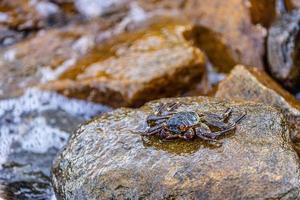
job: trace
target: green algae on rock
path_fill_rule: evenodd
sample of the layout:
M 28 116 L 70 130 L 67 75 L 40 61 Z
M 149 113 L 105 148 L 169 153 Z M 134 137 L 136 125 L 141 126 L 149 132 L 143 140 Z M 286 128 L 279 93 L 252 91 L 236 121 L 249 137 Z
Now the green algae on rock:
M 138 106 L 150 100 L 162 97 L 175 96 L 187 89 L 193 88 L 193 85 L 200 81 L 205 69 L 205 59 L 203 53 L 198 49 L 194 47 L 191 40 L 186 39 L 185 35 L 192 35 L 193 29 L 191 25 L 183 23 L 169 23 L 155 23 L 144 29 L 119 35 L 96 48 L 84 57 L 75 65 L 71 67 L 62 74 L 59 80 L 50 82 L 42 86 L 44 89 L 57 91 L 67 96 L 86 99 L 92 101 L 104 103 L 114 107 L 125 106 Z M 86 59 L 91 57 L 92 60 Z
M 58 199 L 175 199 L 257 199 L 264 198 L 275 199 L 279 198 L 296 199 L 300 197 L 299 191 L 300 187 L 299 160 L 297 155 L 290 144 L 289 131 L 282 113 L 267 105 L 248 102 L 229 102 L 207 97 L 187 97 L 184 98 L 163 99 L 151 102 L 138 109 L 121 108 L 106 114 L 80 127 L 63 150 L 54 163 L 52 180 Z M 198 139 L 190 142 L 184 141 L 162 142 L 158 140 L 149 141 L 143 141 L 140 134 L 146 127 L 146 117 L 154 112 L 159 103 L 180 102 L 184 104 L 178 108 L 178 111 L 192 111 L 221 113 L 229 107 L 233 108 L 233 119 L 238 116 L 240 112 L 247 112 L 247 116 L 242 120 L 233 133 L 220 139 L 223 144 L 218 148 L 212 147 Z
M 299 120 L 300 112 L 300 104 L 295 98 L 295 97 L 285 90 L 263 71 L 256 69 L 248 68 L 241 65 L 237 65 L 231 72 L 227 78 L 220 83 L 216 92 L 215 96 L 221 98 L 233 100 L 241 100 L 254 101 L 266 104 L 275 107 L 279 109 L 285 114 L 287 121 L 291 127 L 291 137 L 296 147 L 298 152 L 300 153 L 300 147 L 298 143 L 300 142 L 300 124 Z

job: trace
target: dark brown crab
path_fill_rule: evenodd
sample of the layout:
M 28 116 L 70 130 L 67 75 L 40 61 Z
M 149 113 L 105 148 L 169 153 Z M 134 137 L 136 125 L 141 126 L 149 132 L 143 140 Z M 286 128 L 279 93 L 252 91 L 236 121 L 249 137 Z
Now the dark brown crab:
M 246 114 L 243 114 L 236 119 L 233 123 L 226 122 L 231 114 L 232 112 L 232 108 L 227 109 L 222 115 L 219 115 L 211 113 L 199 113 L 191 111 L 179 112 L 174 111 L 181 105 L 178 103 L 167 103 L 165 104 L 161 104 L 155 114 L 147 116 L 147 123 L 150 127 L 141 135 L 146 136 L 158 135 L 162 139 L 166 140 L 170 140 L 180 138 L 187 140 L 194 139 L 196 136 L 204 140 L 209 141 L 215 143 L 220 143 L 216 141 L 219 137 L 236 128 L 236 124 L 239 123 Z M 210 127 L 218 128 L 218 131 L 212 131 Z

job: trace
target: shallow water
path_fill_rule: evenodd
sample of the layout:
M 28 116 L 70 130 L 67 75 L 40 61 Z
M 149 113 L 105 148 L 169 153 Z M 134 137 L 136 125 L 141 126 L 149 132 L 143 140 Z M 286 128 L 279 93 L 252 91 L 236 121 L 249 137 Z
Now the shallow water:
M 98 104 L 77 100 L 69 99 L 57 94 L 30 89 L 23 96 L 13 99 L 4 100 L 0 101 L 0 198 L 9 199 L 55 199 L 50 181 L 50 167 L 55 156 L 67 141 L 71 133 L 83 122 L 97 115 L 110 110 L 109 108 Z

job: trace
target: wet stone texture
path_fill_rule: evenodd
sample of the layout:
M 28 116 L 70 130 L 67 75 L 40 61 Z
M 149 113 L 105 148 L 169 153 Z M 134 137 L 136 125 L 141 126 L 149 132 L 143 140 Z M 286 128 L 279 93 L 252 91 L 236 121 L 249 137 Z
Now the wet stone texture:
M 246 103 L 231 103 L 211 98 L 197 97 L 190 98 L 164 99 L 149 103 L 139 109 L 130 109 L 122 108 L 106 114 L 80 127 L 55 161 L 53 168 L 53 182 L 56 193 L 58 199 L 264 199 L 298 199 L 300 195 L 299 162 L 298 157 L 290 144 L 289 131 L 282 114 L 274 108 L 262 104 Z M 146 117 L 155 111 L 160 102 L 178 102 L 184 103 L 178 109 L 178 111 L 193 111 L 222 113 L 229 107 L 233 107 L 233 113 L 229 120 L 233 120 L 240 115 L 240 112 L 247 112 L 246 117 L 239 123 L 235 132 L 219 140 L 224 144 L 220 147 L 214 147 L 197 139 L 192 141 L 181 141 L 163 142 L 155 138 L 142 140 L 140 132 L 146 129 Z
M 264 103 L 275 107 L 279 109 L 284 113 L 289 124 L 291 128 L 291 137 L 293 141 L 298 152 L 300 152 L 299 144 L 300 140 L 300 123 L 299 119 L 300 113 L 300 105 L 293 95 L 292 95 L 285 90 L 263 71 L 257 69 L 253 69 L 238 65 L 231 72 L 227 78 L 220 83 L 216 92 L 215 96 L 221 98 L 232 100 L 241 100 L 254 101 Z
M 258 15 L 256 9 L 263 2 L 259 1 L 229 0 L 230 1 L 211 0 L 191 0 L 185 1 L 179 0 L 175 1 L 171 0 L 158 0 L 160 1 L 139 0 L 139 5 L 147 11 L 160 9 L 167 13 L 167 11 L 178 12 L 180 16 L 185 16 L 199 26 L 199 33 L 198 44 L 207 54 L 211 62 L 222 71 L 228 72 L 235 64 L 240 63 L 246 65 L 254 66 L 262 68 L 263 66 L 264 43 L 264 39 L 266 35 L 266 30 L 260 25 L 255 25 L 259 20 L 262 25 L 264 22 L 259 19 L 252 21 L 252 16 L 254 15 L 260 18 L 267 18 L 267 17 Z M 275 4 L 269 4 L 269 10 L 275 10 Z M 265 22 L 269 23 L 269 19 Z M 269 13 L 267 10 L 265 13 Z M 272 16 L 268 14 L 268 17 Z
M 279 20 L 274 23 L 270 29 L 267 41 L 267 52 L 269 67 L 269 69 L 272 74 L 272 76 L 279 80 L 285 87 L 293 91 L 298 92 L 300 84 L 300 78 L 299 47 L 299 34 L 300 28 L 299 24 L 300 20 L 300 10 L 294 10 L 293 12 L 283 15 Z
M 148 29 L 122 34 L 93 50 L 74 65 L 64 72 L 57 81 L 50 82 L 42 86 L 43 89 L 57 91 L 67 96 L 81 98 L 110 105 L 114 107 L 123 106 L 138 106 L 149 100 L 156 99 L 162 97 L 175 96 L 188 89 L 192 89 L 194 85 L 200 81 L 205 69 L 205 58 L 201 51 L 193 46 L 191 41 L 185 38 L 186 35 L 192 35 L 193 29 L 191 25 L 184 24 L 168 23 L 153 24 Z

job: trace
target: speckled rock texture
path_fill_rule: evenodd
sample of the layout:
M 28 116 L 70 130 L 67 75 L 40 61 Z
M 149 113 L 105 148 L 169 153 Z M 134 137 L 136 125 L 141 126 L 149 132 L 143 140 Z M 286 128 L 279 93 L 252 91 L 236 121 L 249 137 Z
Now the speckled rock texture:
M 297 152 L 300 152 L 300 123 L 299 119 L 300 113 L 300 105 L 296 98 L 284 89 L 278 84 L 268 75 L 264 72 L 260 70 L 246 67 L 241 65 L 237 65 L 231 72 L 228 77 L 219 84 L 217 91 L 215 95 L 217 97 L 230 100 L 239 100 L 254 101 L 267 104 L 268 105 L 273 106 L 282 111 L 286 117 L 288 123 L 291 128 L 291 136 L 292 140 L 295 144 L 295 148 L 298 149 Z
M 281 113 L 275 109 L 266 105 L 243 102 L 228 102 L 212 98 L 198 97 L 163 99 L 148 103 L 139 109 L 121 108 L 109 113 L 104 114 L 98 118 L 83 125 L 74 134 L 54 163 L 52 180 L 58 199 L 299 199 L 300 180 L 299 161 L 297 154 L 292 148 L 289 137 L 289 130 Z M 156 138 L 142 138 L 140 133 L 147 129 L 145 119 L 149 114 L 155 112 L 160 102 L 183 102 L 177 111 L 190 111 L 222 113 L 229 107 L 233 108 L 233 112 L 229 120 L 234 120 L 243 112 L 247 112 L 246 116 L 238 125 L 235 131 L 219 140 L 223 143 L 220 147 L 211 146 L 199 139 L 191 141 L 180 141 L 164 142 Z

